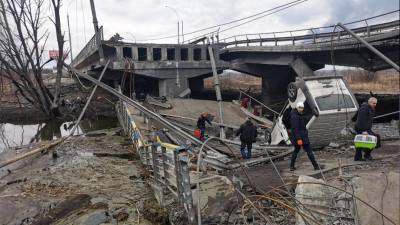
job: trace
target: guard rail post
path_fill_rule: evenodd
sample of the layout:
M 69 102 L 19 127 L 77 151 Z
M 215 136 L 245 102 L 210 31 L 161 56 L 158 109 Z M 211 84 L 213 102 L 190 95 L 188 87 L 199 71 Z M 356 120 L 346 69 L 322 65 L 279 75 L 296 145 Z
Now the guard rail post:
M 189 160 L 187 156 L 181 155 L 178 152 L 178 161 L 177 165 L 180 179 L 178 186 L 180 186 L 179 190 L 181 190 L 180 194 L 183 201 L 182 202 L 188 216 L 188 220 L 190 225 L 195 225 L 197 220 L 196 219 L 196 215 L 195 210 L 193 204 L 192 189 L 191 191 L 190 178 L 188 164 Z

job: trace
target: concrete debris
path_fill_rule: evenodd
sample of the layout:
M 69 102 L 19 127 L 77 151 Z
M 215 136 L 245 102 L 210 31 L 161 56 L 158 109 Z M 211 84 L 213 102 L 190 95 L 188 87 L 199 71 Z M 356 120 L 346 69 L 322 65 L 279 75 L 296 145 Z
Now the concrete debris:
M 400 224 L 400 211 L 399 213 L 400 205 L 400 173 L 396 172 L 382 173 L 378 171 L 373 173 L 360 173 L 358 177 L 354 178 L 352 181 L 354 184 L 354 193 L 360 198 L 367 201 L 370 205 L 380 211 L 386 216 L 388 217 L 397 224 Z M 357 206 L 359 217 L 359 225 L 385 225 L 392 224 L 388 220 L 382 217 L 383 216 L 361 202 L 357 200 Z
M 329 197 L 332 193 L 326 188 L 320 185 L 316 184 L 309 184 L 310 182 L 323 184 L 325 181 L 304 175 L 300 175 L 298 179 L 299 183 L 296 188 L 295 193 L 296 198 L 302 206 L 301 207 L 303 212 L 307 213 L 308 211 L 319 221 L 323 224 L 327 224 L 327 220 L 324 215 L 330 214 L 329 213 L 330 200 Z M 313 225 L 316 225 L 316 223 L 310 222 L 305 220 L 299 213 L 296 213 L 296 225 L 306 225 L 309 223 Z
M 399 196 L 400 191 L 399 184 L 399 180 L 400 174 L 396 172 L 383 173 L 377 172 L 370 172 L 366 173 L 361 173 L 356 177 L 342 177 L 334 181 L 327 183 L 322 180 L 302 175 L 298 178 L 298 184 L 296 190 L 296 198 L 301 205 L 301 212 L 311 215 L 318 220 L 321 224 L 360 225 L 381 225 L 399 223 L 399 205 L 400 207 Z M 297 213 L 296 216 L 296 225 L 319 224 L 307 220 Z M 331 185 L 337 188 L 329 187 Z M 382 185 L 375 185 L 378 183 Z

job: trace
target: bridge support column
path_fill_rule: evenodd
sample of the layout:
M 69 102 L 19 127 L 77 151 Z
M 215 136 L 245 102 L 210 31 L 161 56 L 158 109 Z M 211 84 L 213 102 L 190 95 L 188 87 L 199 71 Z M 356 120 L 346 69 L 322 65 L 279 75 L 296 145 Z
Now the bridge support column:
M 137 46 L 133 46 L 132 49 L 132 60 L 137 61 L 138 59 L 138 54 L 139 56 L 138 51 L 138 47 Z
M 287 87 L 289 83 L 295 80 L 295 72 L 288 67 L 275 67 L 266 69 L 266 74 L 262 76 L 262 99 L 263 103 L 269 106 L 275 110 L 280 110 L 287 99 Z
M 188 88 L 188 79 L 187 79 L 183 77 L 180 80 L 179 78 L 180 86 L 179 88 L 177 84 L 176 83 L 177 79 L 160 79 L 159 82 L 159 96 L 175 97 L 177 96 L 183 91 Z

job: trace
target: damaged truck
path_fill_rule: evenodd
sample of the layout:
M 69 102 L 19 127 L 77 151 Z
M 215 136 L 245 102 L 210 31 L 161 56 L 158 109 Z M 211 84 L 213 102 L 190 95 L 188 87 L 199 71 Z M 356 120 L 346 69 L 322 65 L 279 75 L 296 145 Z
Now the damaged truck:
M 320 147 L 328 145 L 348 124 L 350 120 L 358 110 L 358 103 L 350 88 L 344 79 L 340 76 L 314 76 L 312 77 L 297 78 L 295 82 L 289 83 L 288 88 L 288 102 L 274 122 L 269 139 L 271 145 L 285 144 L 289 145 L 291 144 L 289 136 L 290 128 L 290 111 L 295 108 L 297 102 L 304 102 L 307 127 L 309 130 L 309 137 L 313 146 Z

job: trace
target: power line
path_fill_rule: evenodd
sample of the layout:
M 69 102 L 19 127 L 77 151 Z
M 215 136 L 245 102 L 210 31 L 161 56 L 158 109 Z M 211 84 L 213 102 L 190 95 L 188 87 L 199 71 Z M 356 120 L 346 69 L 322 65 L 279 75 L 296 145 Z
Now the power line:
M 86 19 L 85 16 L 83 0 L 81 0 L 81 9 L 83 17 L 83 21 L 84 35 L 85 43 L 87 43 L 86 28 L 85 23 Z
M 277 31 L 264 33 L 252 33 L 240 34 L 243 35 L 257 35 L 261 34 L 263 35 L 270 34 L 274 34 L 294 32 L 304 31 L 317 30 L 322 29 L 333 28 L 337 25 L 329 25 L 325 26 L 317 27 L 310 28 L 290 30 Z M 365 18 L 356 21 L 348 22 L 347 22 L 342 25 L 349 25 L 357 23 L 363 22 L 381 17 L 392 14 L 397 12 L 397 14 L 400 10 L 393 10 L 395 11 L 390 11 L 385 13 L 374 16 L 373 17 Z M 238 35 L 233 35 L 235 36 L 232 36 L 224 38 L 225 40 L 236 36 Z
M 297 2 L 290 5 L 286 6 L 282 8 L 280 8 L 272 12 L 255 18 L 239 24 L 232 26 L 218 32 L 219 33 L 221 33 L 235 28 L 260 19 L 270 15 L 272 15 L 279 12 L 297 5 L 303 3 L 307 1 L 308 0 L 303 0 L 299 1 L 295 1 Z M 188 40 L 187 42 L 190 42 L 191 40 L 195 40 L 201 37 L 203 37 L 210 34 L 212 34 L 215 32 L 211 32 L 204 34 Z
M 249 16 L 234 20 L 224 23 L 200 29 L 186 33 L 184 33 L 184 35 L 188 35 L 215 28 L 227 25 L 238 22 L 255 17 L 271 11 L 273 11 L 286 6 L 291 5 L 298 2 L 304 2 L 308 0 L 296 0 L 291 2 L 277 6 L 273 8 L 266 10 L 263 11 Z M 140 41 L 144 41 L 159 40 L 173 38 L 178 36 L 176 35 L 169 35 L 171 36 L 167 36 L 156 38 L 151 38 L 144 40 L 138 40 Z

